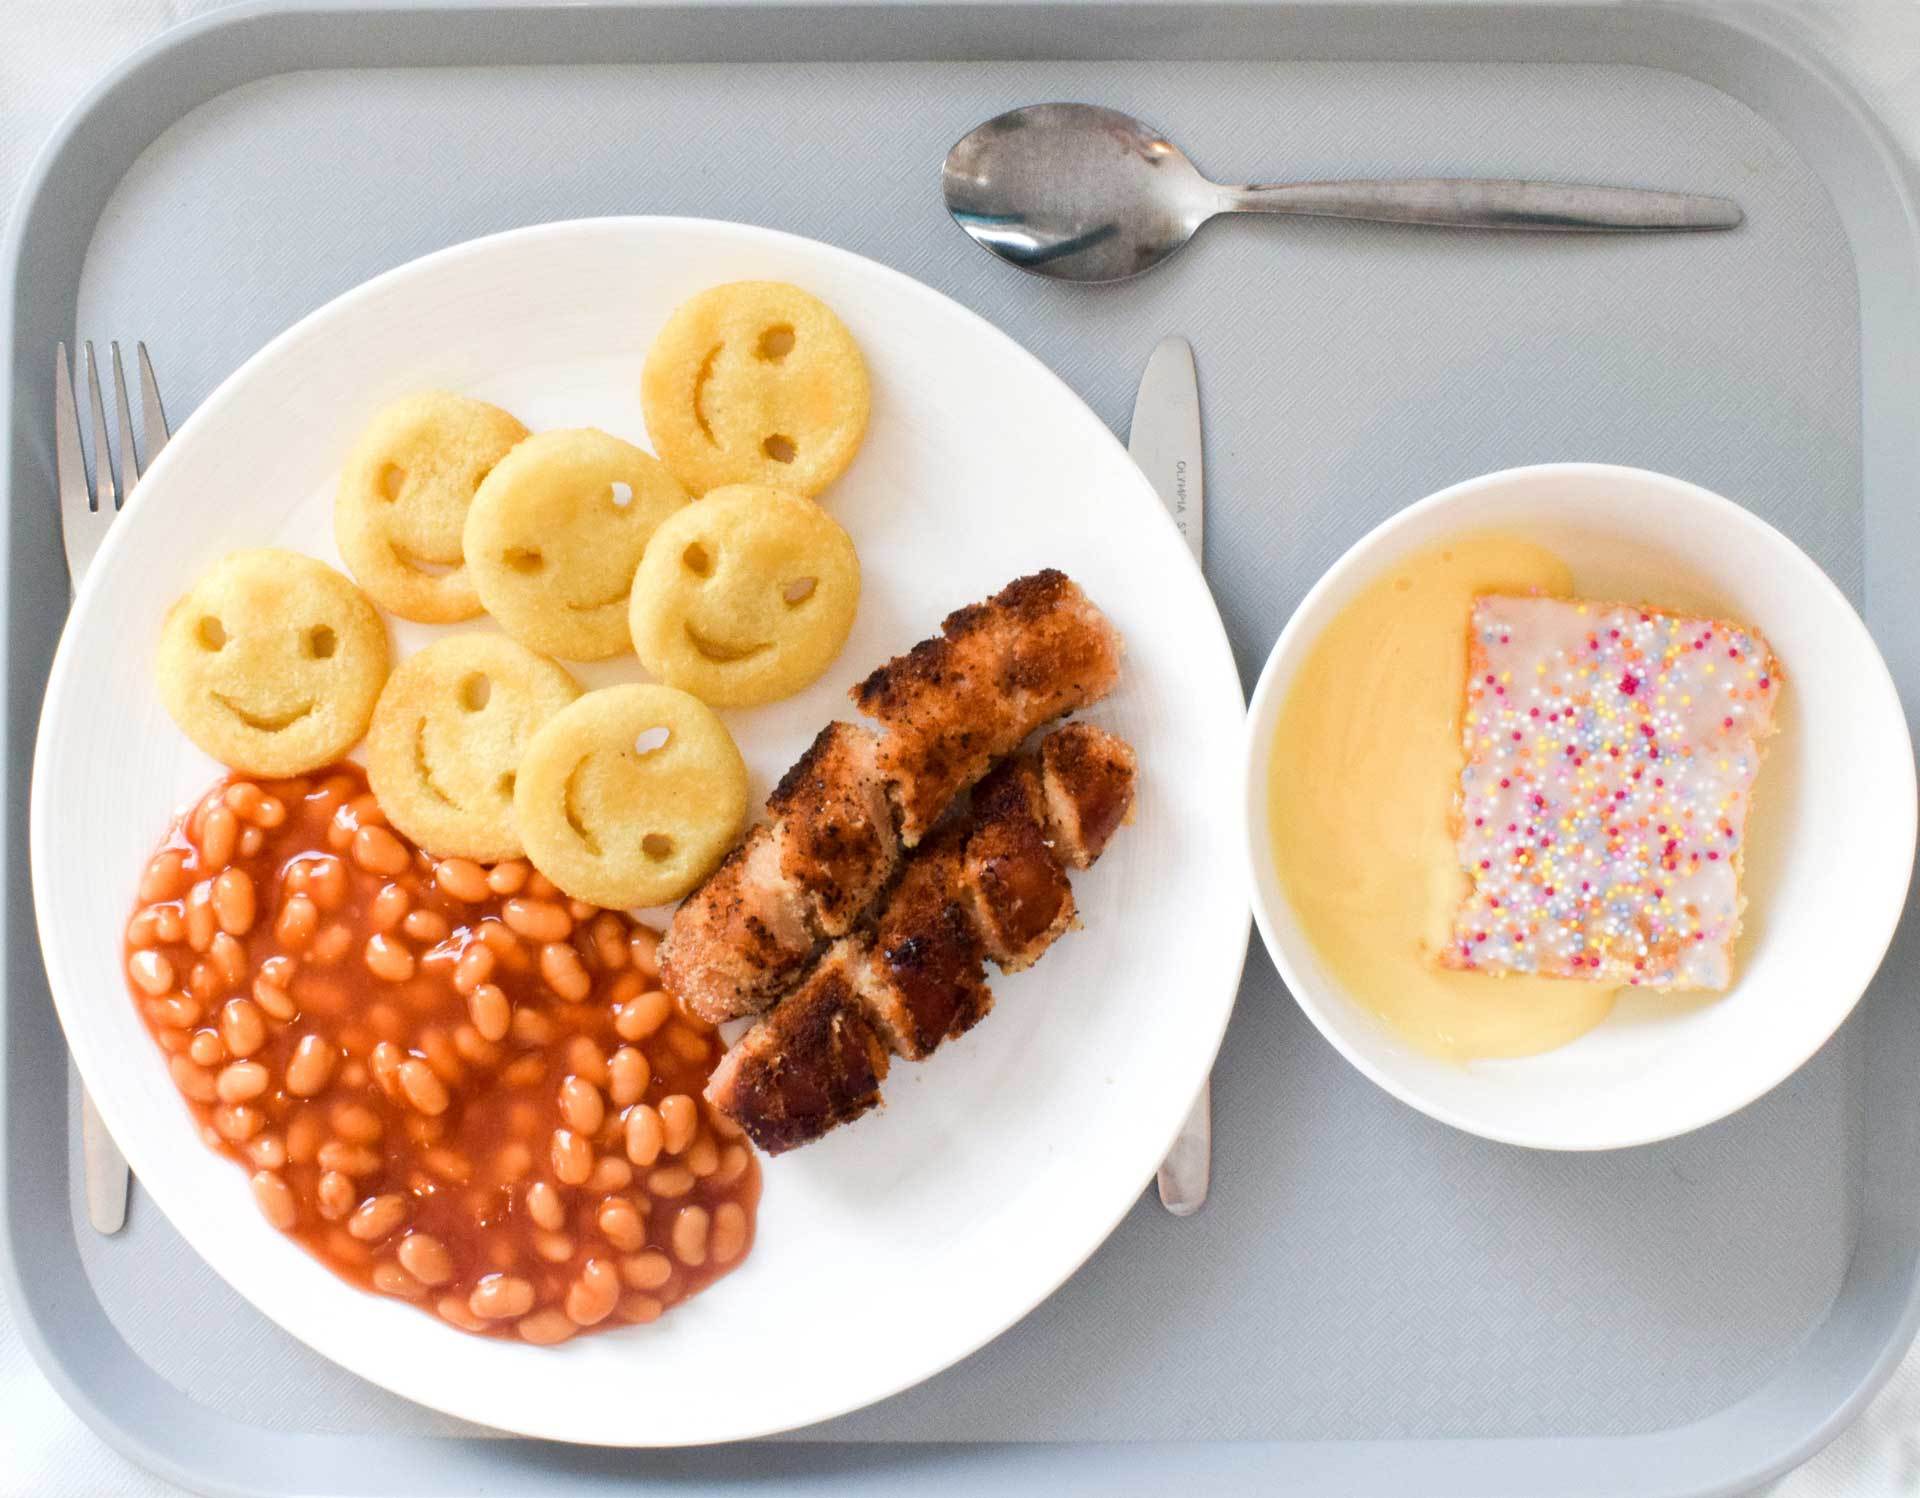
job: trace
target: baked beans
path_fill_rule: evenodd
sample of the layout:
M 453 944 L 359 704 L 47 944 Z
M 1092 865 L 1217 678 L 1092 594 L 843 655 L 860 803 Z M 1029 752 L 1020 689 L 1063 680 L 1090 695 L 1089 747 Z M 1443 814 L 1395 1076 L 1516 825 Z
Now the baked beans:
M 738 1131 L 698 1100 L 721 1047 L 712 1029 L 678 1010 L 658 986 L 657 934 L 622 915 L 569 901 L 521 859 L 493 866 L 425 855 L 388 827 L 356 766 L 343 766 L 295 781 L 223 781 L 186 816 L 143 872 L 125 937 L 127 983 L 207 1141 L 244 1165 L 261 1214 L 353 1283 L 414 1304 L 465 1331 L 550 1345 L 598 1328 L 648 1322 L 730 1270 L 750 1247 L 760 1174 Z

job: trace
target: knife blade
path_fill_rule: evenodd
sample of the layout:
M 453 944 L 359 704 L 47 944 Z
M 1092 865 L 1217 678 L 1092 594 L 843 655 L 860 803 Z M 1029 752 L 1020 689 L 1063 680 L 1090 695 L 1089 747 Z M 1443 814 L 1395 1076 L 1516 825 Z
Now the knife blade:
M 1204 566 L 1204 494 L 1202 435 L 1197 379 L 1190 344 L 1182 337 L 1163 338 L 1150 355 L 1136 398 L 1129 431 L 1129 452 L 1147 476 L 1177 526 L 1195 562 Z M 1177 1216 L 1191 1215 L 1204 1203 L 1210 1186 L 1211 1146 L 1210 1081 L 1204 1082 L 1174 1144 L 1156 1175 L 1158 1192 L 1165 1209 Z

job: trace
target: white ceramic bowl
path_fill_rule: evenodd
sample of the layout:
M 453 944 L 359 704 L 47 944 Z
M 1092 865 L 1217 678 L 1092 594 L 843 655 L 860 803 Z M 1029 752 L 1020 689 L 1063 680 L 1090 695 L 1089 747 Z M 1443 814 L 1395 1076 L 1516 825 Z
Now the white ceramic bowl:
M 1388 1092 L 1439 1120 L 1492 1139 L 1540 1148 L 1604 1149 L 1665 1139 L 1721 1118 L 1763 1094 L 1806 1061 L 1846 1018 L 1878 968 L 1903 910 L 1915 851 L 1916 773 L 1906 721 L 1887 667 L 1855 610 L 1813 561 L 1781 533 L 1726 499 L 1673 477 L 1601 464 L 1559 464 L 1508 470 L 1454 485 L 1402 511 L 1353 546 L 1307 595 L 1277 640 L 1252 697 L 1246 746 L 1245 807 L 1256 921 L 1268 949 L 1301 1008 L 1341 1054 Z M 1324 628 L 1357 593 L 1406 555 L 1450 538 L 1489 531 L 1539 543 L 1567 560 L 1582 594 L 1707 610 L 1753 624 L 1767 636 L 1786 671 L 1783 725 L 1762 771 L 1746 885 L 1751 902 L 1733 989 L 1711 1000 L 1624 991 L 1607 1021 L 1571 1044 L 1532 1058 L 1454 1064 L 1414 1050 L 1346 993 L 1323 965 L 1284 895 L 1270 849 L 1267 771 L 1277 717 L 1299 667 Z

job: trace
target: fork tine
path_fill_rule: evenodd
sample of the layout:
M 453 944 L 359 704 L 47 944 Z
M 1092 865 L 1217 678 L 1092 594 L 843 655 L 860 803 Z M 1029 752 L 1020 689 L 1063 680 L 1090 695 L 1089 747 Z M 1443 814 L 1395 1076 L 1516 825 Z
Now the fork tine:
M 94 450 L 94 492 L 97 509 L 104 514 L 118 509 L 117 495 L 111 450 L 109 442 L 97 362 L 92 342 L 88 340 L 84 345 L 90 416 L 90 428 Z
M 143 341 L 136 344 L 146 446 L 146 461 L 149 467 L 170 438 L 170 434 L 158 387 L 146 346 Z
M 67 346 L 62 342 L 57 345 L 55 381 L 56 435 L 55 454 L 57 479 L 63 515 L 89 511 L 91 502 Z
M 116 339 L 110 345 L 115 423 L 120 470 L 125 496 L 129 496 L 140 477 L 141 465 L 135 439 L 128 391 L 119 344 Z

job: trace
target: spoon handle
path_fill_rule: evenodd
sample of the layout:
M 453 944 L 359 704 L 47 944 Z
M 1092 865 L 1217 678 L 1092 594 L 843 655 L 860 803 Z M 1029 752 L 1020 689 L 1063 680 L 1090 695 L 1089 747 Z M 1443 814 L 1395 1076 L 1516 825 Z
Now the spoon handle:
M 1731 229 L 1743 222 L 1743 212 L 1733 200 L 1711 196 L 1597 186 L 1486 179 L 1415 179 L 1308 182 L 1227 189 L 1226 211 L 1289 214 L 1469 228 L 1544 231 L 1648 232 Z

